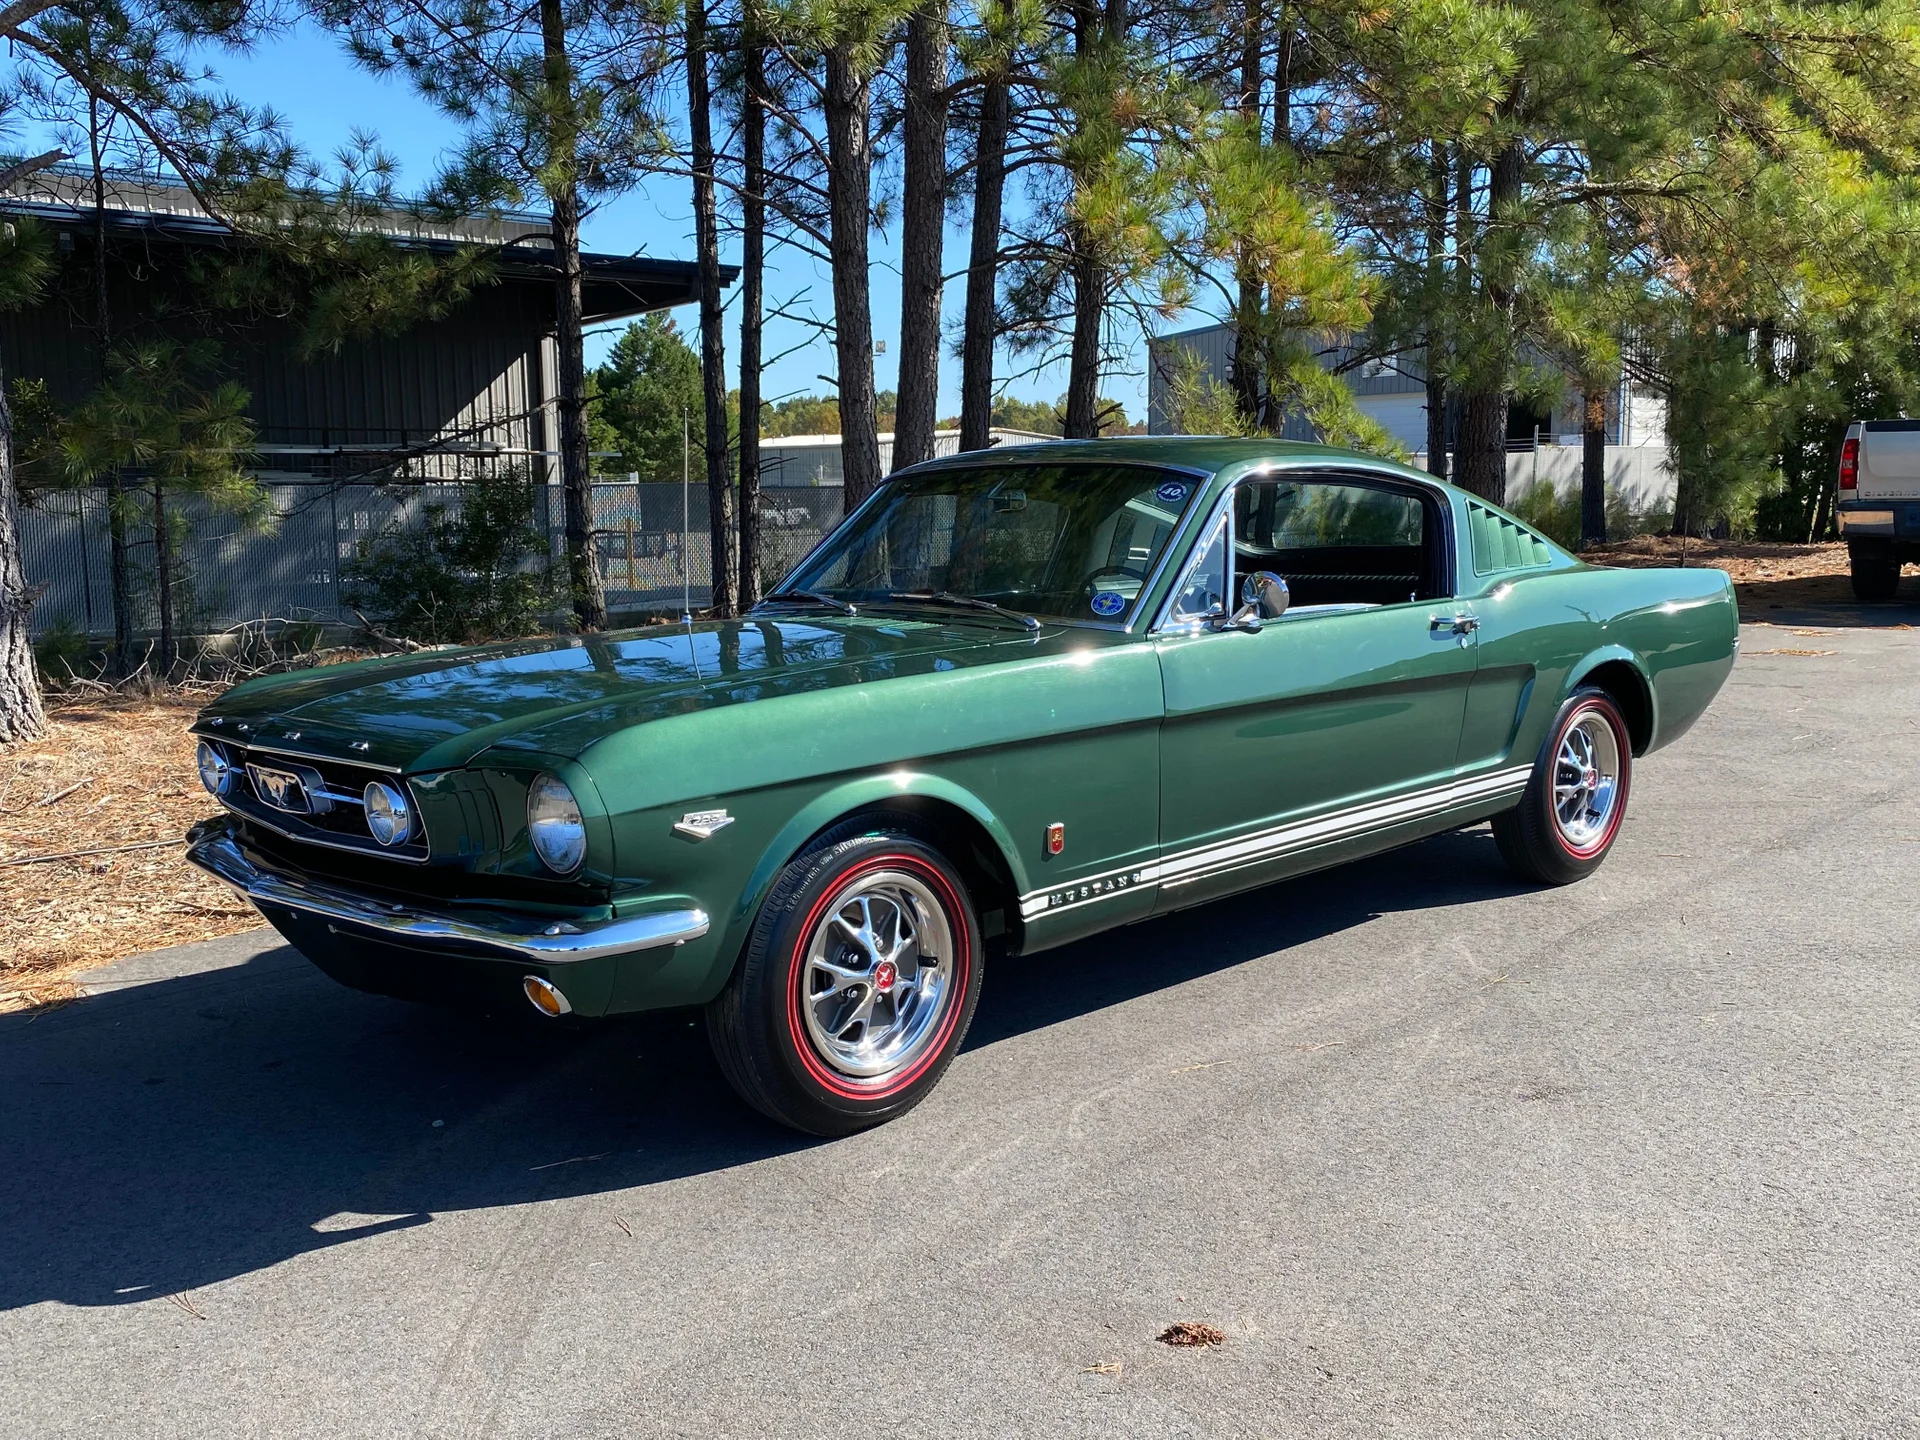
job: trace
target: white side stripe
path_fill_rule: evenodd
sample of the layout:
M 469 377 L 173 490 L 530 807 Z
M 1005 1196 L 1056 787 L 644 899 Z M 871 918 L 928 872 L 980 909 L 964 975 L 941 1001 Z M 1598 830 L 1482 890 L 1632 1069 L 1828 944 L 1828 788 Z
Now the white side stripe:
M 1533 767 L 1522 766 L 1452 782 L 1424 791 L 1337 811 L 1223 842 L 1215 842 L 1151 862 L 1104 873 L 1021 897 L 1022 919 L 1094 903 L 1142 885 L 1158 883 L 1169 889 L 1377 830 L 1523 790 Z

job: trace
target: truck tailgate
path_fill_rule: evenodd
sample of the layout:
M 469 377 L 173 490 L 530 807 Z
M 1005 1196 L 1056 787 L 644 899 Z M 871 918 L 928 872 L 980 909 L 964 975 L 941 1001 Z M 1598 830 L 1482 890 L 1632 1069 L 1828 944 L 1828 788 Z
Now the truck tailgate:
M 1857 497 L 1860 501 L 1903 499 L 1920 500 L 1920 421 L 1913 420 L 1865 421 L 1861 438 Z

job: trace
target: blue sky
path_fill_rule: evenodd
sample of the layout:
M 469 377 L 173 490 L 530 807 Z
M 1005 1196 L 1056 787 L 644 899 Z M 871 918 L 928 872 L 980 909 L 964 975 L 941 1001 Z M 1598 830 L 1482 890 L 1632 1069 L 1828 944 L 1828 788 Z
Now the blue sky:
M 270 104 L 287 118 L 294 136 L 310 151 L 324 156 L 345 145 L 356 130 L 373 132 L 400 164 L 399 186 L 410 191 L 425 187 L 442 155 L 457 138 L 457 128 L 398 78 L 377 78 L 356 67 L 324 32 L 306 22 L 246 56 L 210 56 L 225 86 L 254 104 Z M 597 210 L 584 225 L 583 240 L 589 250 L 686 258 L 694 255 L 689 183 L 679 177 L 663 177 Z M 770 323 L 762 351 L 769 357 L 809 342 L 768 366 L 762 392 L 770 399 L 801 393 L 832 393 L 832 345 L 796 323 Z M 898 236 L 891 233 L 872 238 L 874 334 L 888 349 L 875 363 L 877 389 L 893 389 L 896 383 L 899 321 Z M 768 307 L 805 292 L 799 305 L 826 319 L 831 310 L 831 283 L 823 264 L 786 248 L 769 257 Z M 1100 390 L 1123 403 L 1132 419 L 1145 414 L 1145 375 L 1110 374 Z M 1066 388 L 1064 365 L 1008 385 L 1009 393 L 1025 399 L 1055 400 Z M 959 363 L 942 353 L 940 415 L 958 414 Z M 950 275 L 965 264 L 967 236 L 950 225 L 945 264 Z M 737 318 L 730 302 L 728 334 L 729 385 L 737 382 Z M 961 283 L 949 283 L 944 300 L 949 326 L 957 326 L 963 300 Z M 588 336 L 589 364 L 603 356 L 614 336 L 606 333 Z M 684 332 L 697 332 L 697 312 L 687 308 L 675 316 Z M 738 246 L 732 242 L 723 248 L 724 260 L 738 262 Z M 1144 370 L 1138 352 L 1128 368 Z

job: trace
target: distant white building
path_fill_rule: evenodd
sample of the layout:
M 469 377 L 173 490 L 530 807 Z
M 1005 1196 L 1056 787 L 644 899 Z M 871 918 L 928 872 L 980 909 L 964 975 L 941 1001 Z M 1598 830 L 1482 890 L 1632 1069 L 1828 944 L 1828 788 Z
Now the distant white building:
M 760 483 L 766 486 L 842 486 L 842 436 L 833 434 L 769 437 L 761 441 Z M 1041 433 L 995 427 L 989 431 L 990 443 L 996 447 L 1032 444 L 1058 438 Z M 935 457 L 959 453 L 959 431 L 941 430 L 935 432 Z M 892 431 L 878 434 L 880 470 L 883 476 L 891 471 L 894 437 Z
M 1675 485 L 1668 459 L 1665 399 L 1623 378 L 1608 401 L 1608 480 L 1639 506 L 1672 500 Z M 1580 484 L 1583 417 L 1582 398 L 1572 386 L 1554 413 L 1535 413 L 1516 401 L 1509 415 L 1509 492 L 1546 479 L 1562 489 Z M 1425 372 L 1417 356 L 1363 361 L 1340 373 L 1360 409 L 1379 423 L 1423 468 L 1426 464 L 1427 430 Z M 1188 352 L 1198 363 L 1198 373 L 1226 386 L 1230 381 L 1235 331 L 1231 324 L 1217 324 L 1157 338 L 1150 343 L 1148 425 L 1150 434 L 1174 433 L 1170 388 L 1175 348 Z M 1324 368 L 1337 371 L 1353 359 L 1357 346 L 1332 347 L 1321 358 Z M 1303 421 L 1294 420 L 1286 432 L 1289 438 L 1313 439 Z

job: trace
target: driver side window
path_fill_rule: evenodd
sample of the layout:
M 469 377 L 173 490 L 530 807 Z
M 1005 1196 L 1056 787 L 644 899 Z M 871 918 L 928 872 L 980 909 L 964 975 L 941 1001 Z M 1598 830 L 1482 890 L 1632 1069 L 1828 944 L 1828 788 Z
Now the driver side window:
M 1200 546 L 1197 559 L 1186 573 L 1169 616 L 1170 624 L 1190 623 L 1224 611 L 1227 588 L 1227 561 L 1226 548 L 1227 516 L 1223 513 L 1219 518 L 1209 539 Z

